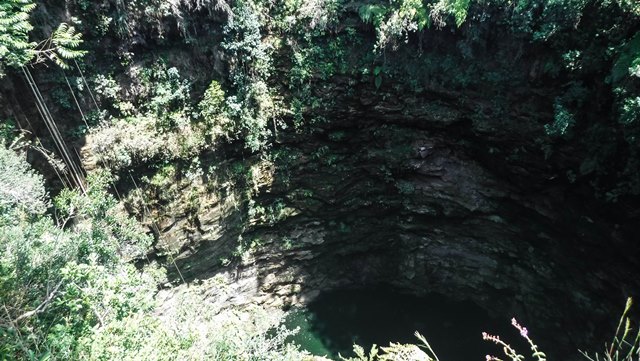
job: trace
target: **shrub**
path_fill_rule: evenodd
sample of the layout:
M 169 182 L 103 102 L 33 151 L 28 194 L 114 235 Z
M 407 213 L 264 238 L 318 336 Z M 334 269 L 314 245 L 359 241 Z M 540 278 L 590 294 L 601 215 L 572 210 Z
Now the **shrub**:
M 10 149 L 7 149 L 3 142 L 0 146 L 0 212 L 5 211 L 9 209 L 18 208 L 32 214 L 42 214 L 46 209 L 48 205 L 47 198 L 47 194 L 45 190 L 43 177 L 32 170 L 26 161 Z
M 559 137 L 568 135 L 575 122 L 574 116 L 569 112 L 567 108 L 557 101 L 554 107 L 554 120 L 552 123 L 545 125 L 544 129 L 549 136 L 555 137 Z
M 150 308 L 150 300 L 156 288 L 158 273 L 141 273 L 132 265 L 124 264 L 123 260 L 143 253 L 150 244 L 150 239 L 122 210 L 118 210 L 114 200 L 103 190 L 109 180 L 103 176 L 90 178 L 86 195 L 73 191 L 64 191 L 54 204 L 60 207 L 61 225 L 71 229 L 64 230 L 55 224 L 50 216 L 41 212 L 47 202 L 41 178 L 32 171 L 24 160 L 3 147 L 0 150 L 2 184 L 9 190 L 10 197 L 2 196 L 5 201 L 0 211 L 0 302 L 5 310 L 0 317 L 0 335 L 3 339 L 0 351 L 0 359 L 26 359 L 47 358 L 53 360 L 75 359 L 79 338 L 91 333 L 95 325 L 124 317 L 128 313 Z M 15 197 L 25 188 L 34 193 L 27 197 Z M 23 216 L 24 211 L 32 212 L 28 218 Z M 3 180 L 8 179 L 14 183 L 7 184 Z
M 631 321 L 628 316 L 631 310 L 632 304 L 632 299 L 628 298 L 623 312 L 620 318 L 613 338 L 610 344 L 605 344 L 605 351 L 601 353 L 595 353 L 592 358 L 587 352 L 580 351 L 589 361 L 632 361 L 640 359 L 640 329 L 634 333 L 631 327 Z
M 204 120 L 207 131 L 212 137 L 223 136 L 228 139 L 232 138 L 233 125 L 227 114 L 226 100 L 224 92 L 220 85 L 217 81 L 213 80 L 205 92 L 204 96 L 199 105 L 200 115 Z
M 354 345 L 354 349 L 355 357 L 349 358 L 339 357 L 343 361 L 440 361 L 425 338 L 420 333 L 416 332 L 415 335 L 420 341 L 420 345 L 412 344 L 404 344 L 392 343 L 387 347 L 378 348 L 377 345 L 373 345 L 368 355 L 361 346 Z
M 84 359 L 95 360 L 180 360 L 297 361 L 312 360 L 310 356 L 293 345 L 286 344 L 285 339 L 293 332 L 278 326 L 282 319 L 283 312 L 270 312 L 258 307 L 250 307 L 242 310 L 228 309 L 223 311 L 215 310 L 197 294 L 203 290 L 201 286 L 192 286 L 190 292 L 178 295 L 177 307 L 160 317 L 151 313 L 137 312 L 121 320 L 113 322 L 97 331 L 94 335 L 82 340 L 83 344 L 81 355 Z

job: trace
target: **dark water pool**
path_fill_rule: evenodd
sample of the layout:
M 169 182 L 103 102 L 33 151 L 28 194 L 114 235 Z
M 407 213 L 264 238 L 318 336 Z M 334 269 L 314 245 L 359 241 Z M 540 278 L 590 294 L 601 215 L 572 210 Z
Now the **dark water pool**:
M 368 350 L 372 344 L 387 346 L 390 342 L 415 343 L 414 331 L 418 331 L 425 336 L 441 361 L 459 361 L 484 360 L 487 353 L 502 356 L 498 347 L 482 340 L 482 332 L 486 331 L 500 335 L 519 347 L 524 352 L 529 350 L 520 342 L 517 332 L 510 327 L 510 315 L 505 315 L 504 319 L 496 320 L 489 317 L 485 311 L 471 302 L 461 302 L 452 300 L 440 295 L 431 295 L 419 297 L 398 293 L 388 289 L 377 289 L 373 290 L 338 290 L 324 293 L 304 309 L 293 310 L 284 322 L 290 328 L 300 327 L 300 332 L 289 340 L 315 355 L 338 359 L 338 352 L 345 356 L 352 356 L 352 347 L 355 342 Z

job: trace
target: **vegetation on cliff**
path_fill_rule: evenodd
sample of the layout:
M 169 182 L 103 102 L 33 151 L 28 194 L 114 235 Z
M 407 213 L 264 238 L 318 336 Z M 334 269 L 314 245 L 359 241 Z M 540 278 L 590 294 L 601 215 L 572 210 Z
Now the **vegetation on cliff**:
M 248 258 L 265 240 L 243 236 L 245 230 L 272 227 L 301 212 L 287 202 L 300 198 L 313 205 L 315 190 L 301 190 L 287 198 L 274 196 L 261 203 L 257 196 L 273 179 L 277 163 L 281 183 L 287 185 L 287 167 L 303 158 L 336 170 L 343 156 L 322 145 L 302 155 L 286 145 L 292 139 L 316 134 L 326 142 L 342 142 L 349 134 L 341 128 L 325 134 L 323 129 L 351 110 L 353 98 L 376 110 L 367 97 L 420 99 L 432 92 L 454 98 L 466 92 L 486 96 L 469 118 L 449 122 L 446 113 L 439 118 L 437 102 L 402 109 L 410 114 L 427 114 L 445 124 L 458 122 L 496 164 L 517 170 L 527 164 L 527 157 L 544 160 L 546 179 L 573 185 L 592 200 L 632 219 L 640 194 L 640 2 L 631 0 L 400 0 L 355 2 L 336 0 L 262 0 L 101 1 L 69 0 L 55 4 L 25 0 L 5 0 L 0 3 L 0 76 L 15 80 L 24 74 L 30 85 L 42 80 L 53 90 L 42 99 L 65 126 L 64 136 L 87 144 L 89 173 L 70 183 L 76 157 L 43 151 L 39 137 L 49 137 L 43 132 L 21 132 L 16 125 L 29 118 L 7 106 L 0 131 L 0 359 L 12 360 L 132 359 L 301 360 L 313 357 L 284 341 L 291 331 L 277 327 L 282 315 L 254 307 L 224 310 L 206 305 L 204 293 L 217 287 L 215 277 L 194 286 L 167 311 L 157 297 L 159 288 L 171 288 L 166 269 L 176 267 L 174 257 L 192 245 L 160 245 L 158 225 L 150 220 L 149 199 L 156 210 L 171 207 L 178 198 L 193 228 L 203 228 L 198 217 L 203 191 L 231 200 L 241 219 L 228 232 L 237 232 L 237 246 L 218 265 Z M 413 185 L 395 180 L 392 162 L 414 151 L 408 145 L 396 144 L 373 171 L 403 194 L 413 193 Z M 415 345 L 393 345 L 379 353 L 356 348 L 356 360 L 431 359 Z M 607 360 L 631 360 L 638 357 L 637 338 L 630 337 L 630 324 L 623 325 L 624 335 L 616 339 L 602 357 Z M 540 97 L 521 100 L 524 108 L 547 111 L 525 125 L 510 116 L 522 88 L 536 88 Z M 42 151 L 57 177 L 46 189 L 44 178 L 27 164 L 25 153 Z M 507 155 L 500 138 L 529 141 Z M 239 161 L 212 162 L 219 152 L 231 152 Z M 332 224 L 339 234 L 350 232 L 343 222 Z M 204 62 L 211 73 L 201 73 L 202 65 L 191 67 L 191 62 Z M 393 135 L 393 128 L 385 124 L 375 130 Z M 297 247 L 282 239 L 283 250 Z M 419 156 L 425 158 L 430 150 L 421 146 Z M 117 187 L 129 189 L 121 200 Z M 17 96 L 0 98 L 3 105 Z M 39 71 L 34 81 L 29 69 Z

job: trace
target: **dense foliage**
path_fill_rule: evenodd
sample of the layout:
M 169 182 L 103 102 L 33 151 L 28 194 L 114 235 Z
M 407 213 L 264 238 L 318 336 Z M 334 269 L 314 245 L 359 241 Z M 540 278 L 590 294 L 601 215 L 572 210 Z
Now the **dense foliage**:
M 35 46 L 35 43 L 29 41 L 28 34 L 33 28 L 29 21 L 29 13 L 35 8 L 35 4 L 28 0 L 12 0 L 10 1 L 3 1 L 0 5 L 0 75 L 4 74 L 4 66 L 12 66 L 21 65 L 29 61 L 32 56 L 32 50 Z
M 280 314 L 257 309 L 219 311 L 202 306 L 197 286 L 182 296 L 181 306 L 161 318 L 155 314 L 157 285 L 164 280 L 164 270 L 153 263 L 141 271 L 126 261 L 143 256 L 150 244 L 150 237 L 142 232 L 139 225 L 118 208 L 113 197 L 104 191 L 108 184 L 107 175 L 97 175 L 89 180 L 90 187 L 85 195 L 68 190 L 55 199 L 56 219 L 44 213 L 49 204 L 41 177 L 33 172 L 18 154 L 2 146 L 0 150 L 0 179 L 13 182 L 10 189 L 4 181 L 0 190 L 0 328 L 0 360 L 87 360 L 162 360 L 187 359 L 246 360 L 299 360 L 305 355 L 292 346 L 283 343 L 290 331 L 279 329 L 267 336 L 266 331 L 279 323 Z
M 190 157 L 203 150 L 206 137 L 214 136 L 218 142 L 242 142 L 249 152 L 264 152 L 285 128 L 309 133 L 325 121 L 322 111 L 336 106 L 334 100 L 320 95 L 331 79 L 342 76 L 360 80 L 372 79 L 376 90 L 392 81 L 419 91 L 434 82 L 452 89 L 502 89 L 494 102 L 498 111 L 513 88 L 528 80 L 514 73 L 513 63 L 506 59 L 501 70 L 476 60 L 492 31 L 509 34 L 514 40 L 536 50 L 527 54 L 534 59 L 518 59 L 531 68 L 528 81 L 537 86 L 550 86 L 552 98 L 545 108 L 554 115 L 539 125 L 535 142 L 549 163 L 566 181 L 587 185 L 598 198 L 614 203 L 626 195 L 640 196 L 640 179 L 638 175 L 638 78 L 640 66 L 638 23 L 640 16 L 638 4 L 632 1 L 540 0 L 502 1 L 441 0 L 437 1 L 398 0 L 354 4 L 335 0 L 269 2 L 244 0 L 235 2 L 181 2 L 166 8 L 154 1 L 144 1 L 133 8 L 116 6 L 115 11 L 104 4 L 78 3 L 85 26 L 95 23 L 97 18 L 105 20 L 103 33 L 130 40 L 133 25 L 142 30 L 155 26 L 160 41 L 167 41 L 164 34 L 171 31 L 169 18 L 175 17 L 186 45 L 196 41 L 183 22 L 188 21 L 185 12 L 206 10 L 227 20 L 220 28 L 202 30 L 216 33 L 217 44 L 199 44 L 222 50 L 227 61 L 228 77 L 212 79 L 219 89 L 215 104 L 207 110 L 207 98 L 200 105 L 201 115 L 194 111 L 204 89 L 198 83 L 199 94 L 189 90 L 188 80 L 178 80 L 178 70 L 151 62 L 151 69 L 135 72 L 129 81 L 140 82 L 143 90 L 119 85 L 110 74 L 96 75 L 96 86 L 103 90 L 103 106 L 114 111 L 99 117 L 121 127 L 123 117 L 134 131 L 119 135 L 105 128 L 105 148 L 111 147 L 115 138 L 125 147 L 116 146 L 115 154 L 105 155 L 115 168 L 140 160 Z M 425 48 L 422 39 L 438 32 L 453 32 L 461 55 L 442 55 Z M 164 142 L 180 138 L 186 147 L 174 147 L 164 156 L 155 144 L 146 148 L 142 139 L 127 139 L 135 134 L 149 140 L 158 137 L 156 128 L 161 133 L 173 132 Z M 412 60 L 415 69 L 402 68 L 403 48 L 416 48 L 429 54 Z M 118 14 L 126 14 L 130 19 L 129 29 L 123 33 Z M 117 55 L 126 67 L 130 62 L 130 52 Z M 558 161 L 567 151 L 575 154 L 571 162 Z M 369 28 L 375 32 L 376 40 L 372 44 L 367 38 Z M 137 100 L 118 99 L 133 92 Z M 506 131 L 517 131 L 517 124 L 509 124 Z M 493 128 L 495 124 L 479 124 L 480 128 Z M 358 51 L 348 53 L 355 43 Z M 352 23 L 354 15 L 361 23 Z
M 377 35 L 376 51 L 383 51 L 390 47 L 396 50 L 399 41 L 409 42 L 409 33 L 419 32 L 426 27 L 464 26 L 470 37 L 480 33 L 486 22 L 491 26 L 506 25 L 514 37 L 524 39 L 549 52 L 542 71 L 546 81 L 563 90 L 557 96 L 553 104 L 554 119 L 545 125 L 539 141 L 549 158 L 555 149 L 576 146 L 584 151 L 578 164 L 573 164 L 563 170 L 570 182 L 581 180 L 590 184 L 598 197 L 614 202 L 623 196 L 640 195 L 640 180 L 638 176 L 639 146 L 638 94 L 640 54 L 638 26 L 640 19 L 640 4 L 632 1 L 597 1 L 577 0 L 555 1 L 532 0 L 510 1 L 456 1 L 442 0 L 434 2 L 403 0 L 362 5 L 359 9 L 361 20 L 375 24 Z
M 338 0 L 136 1 L 66 1 L 74 26 L 61 23 L 45 41 L 34 43 L 29 16 L 37 9 L 31 0 L 3 0 L 0 4 L 0 76 L 14 68 L 49 60 L 68 70 L 71 60 L 94 55 L 112 39 L 134 47 L 152 40 L 159 48 L 201 46 L 225 61 L 223 71 L 195 75 L 172 64 L 169 53 L 145 57 L 119 48 L 106 56 L 109 66 L 82 64 L 90 80 L 67 85 L 80 93 L 79 105 L 89 103 L 88 85 L 95 108 L 77 133 L 87 138 L 97 163 L 85 193 L 67 188 L 50 201 L 43 178 L 28 166 L 22 154 L 0 143 L 0 359 L 168 360 L 173 359 L 264 360 L 298 360 L 308 356 L 284 342 L 289 330 L 266 333 L 280 318 L 259 309 L 238 311 L 201 308 L 197 292 L 185 295 L 184 304 L 166 315 L 157 303 L 158 285 L 166 282 L 164 269 L 152 262 L 140 270 L 131 261 L 144 259 L 155 241 L 108 190 L 130 169 L 150 163 L 146 185 L 165 195 L 179 192 L 170 186 L 175 180 L 229 169 L 224 189 L 242 188 L 243 217 L 256 224 L 275 224 L 292 212 L 280 198 L 261 206 L 252 199 L 275 160 L 283 164 L 295 155 L 271 151 L 283 132 L 312 133 L 327 122 L 324 110 L 336 106 L 334 98 L 322 96 L 332 80 L 366 83 L 370 92 L 384 91 L 387 85 L 418 93 L 427 86 L 393 59 L 426 50 L 423 38 L 445 31 L 460 39 L 458 57 L 433 55 L 411 58 L 430 83 L 442 88 L 511 91 L 510 69 L 484 72 L 491 64 L 472 64 L 485 36 L 495 30 L 539 51 L 530 81 L 550 84 L 549 116 L 536 128 L 534 142 L 551 166 L 568 183 L 582 183 L 603 203 L 640 195 L 640 2 L 632 0 L 402 0 L 351 2 Z M 234 147 L 235 152 L 260 159 L 252 164 L 233 164 L 201 170 L 199 157 L 224 145 Z M 415 345 L 393 345 L 379 353 L 356 348 L 356 360 L 431 359 Z M 233 255 L 240 258 L 255 247 L 256 242 L 244 240 Z M 554 163 L 558 154 L 575 153 L 567 162 Z M 323 148 L 311 156 L 332 163 Z M 198 43 L 197 32 L 210 34 L 206 44 Z M 78 28 L 89 40 L 83 44 Z M 192 208 L 199 207 L 195 193 Z

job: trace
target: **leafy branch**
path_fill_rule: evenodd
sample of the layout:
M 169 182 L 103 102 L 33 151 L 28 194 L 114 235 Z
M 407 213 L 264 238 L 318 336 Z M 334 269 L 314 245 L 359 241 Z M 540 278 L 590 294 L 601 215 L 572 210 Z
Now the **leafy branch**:
M 32 0 L 3 0 L 0 4 L 0 77 L 4 75 L 4 66 L 17 67 L 25 66 L 30 63 L 40 63 L 50 59 L 62 68 L 68 68 L 66 61 L 83 56 L 87 51 L 77 50 L 82 43 L 82 35 L 76 32 L 75 28 L 62 22 L 50 37 L 38 43 L 29 40 L 29 32 L 34 28 L 29 21 L 30 13 L 35 9 L 36 5 Z
M 77 49 L 83 42 L 81 33 L 77 33 L 74 27 L 62 22 L 49 38 L 40 43 L 35 51 L 36 58 L 35 63 L 43 62 L 47 59 L 51 60 L 59 66 L 64 69 L 68 68 L 67 60 L 71 60 L 79 58 L 86 54 L 86 51 Z

